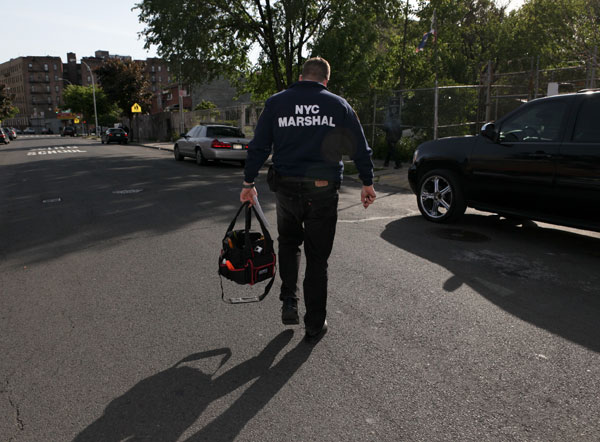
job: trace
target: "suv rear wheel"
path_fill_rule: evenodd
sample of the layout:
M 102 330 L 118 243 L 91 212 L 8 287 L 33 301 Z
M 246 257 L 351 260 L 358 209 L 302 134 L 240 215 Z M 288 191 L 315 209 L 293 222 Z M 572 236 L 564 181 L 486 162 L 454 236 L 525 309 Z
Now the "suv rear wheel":
M 436 169 L 425 173 L 419 182 L 417 199 L 418 207 L 422 215 L 429 221 L 439 223 L 453 222 L 463 215 L 466 209 L 466 204 L 463 191 L 460 185 L 458 177 L 456 173 L 452 171 L 443 169 Z

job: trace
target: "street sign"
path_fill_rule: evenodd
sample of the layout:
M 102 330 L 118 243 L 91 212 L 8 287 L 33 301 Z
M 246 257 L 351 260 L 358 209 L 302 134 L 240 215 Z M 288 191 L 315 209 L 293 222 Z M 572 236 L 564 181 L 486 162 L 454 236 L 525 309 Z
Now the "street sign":
M 141 113 L 141 107 L 138 103 L 134 103 L 131 109 L 132 113 Z
M 74 124 L 78 124 L 80 122 L 79 118 L 75 118 L 74 120 Z

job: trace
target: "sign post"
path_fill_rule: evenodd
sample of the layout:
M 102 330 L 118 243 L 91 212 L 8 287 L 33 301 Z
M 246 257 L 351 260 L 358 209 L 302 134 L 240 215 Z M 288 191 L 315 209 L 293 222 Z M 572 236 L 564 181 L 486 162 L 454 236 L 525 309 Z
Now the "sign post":
M 133 113 L 135 123 L 137 139 L 139 142 L 139 125 L 137 119 L 137 114 L 142 112 L 141 107 L 138 103 L 134 103 L 131 108 L 131 112 Z

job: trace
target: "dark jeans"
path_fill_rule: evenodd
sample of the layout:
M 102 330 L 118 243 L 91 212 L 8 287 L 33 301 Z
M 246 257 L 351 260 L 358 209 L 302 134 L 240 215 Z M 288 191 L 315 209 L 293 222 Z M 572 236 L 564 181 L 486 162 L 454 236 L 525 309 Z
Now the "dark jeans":
M 306 326 L 314 329 L 322 326 L 326 317 L 327 289 L 327 262 L 333 246 L 337 219 L 338 191 L 336 186 L 331 185 L 325 188 L 316 188 L 313 183 L 288 183 L 278 186 L 276 194 L 277 200 L 277 215 L 279 251 L 279 267 L 282 283 L 280 299 L 291 298 L 298 299 L 297 288 L 301 257 L 300 245 L 304 244 L 304 250 L 306 258 L 306 267 L 303 288 L 306 311 L 304 321 Z
M 387 150 L 387 154 L 384 163 L 387 167 L 388 163 L 389 165 L 390 159 L 394 159 L 395 166 L 400 166 L 401 162 L 399 153 L 396 148 L 397 142 L 397 141 L 393 142 L 389 140 L 386 140 L 388 149 Z

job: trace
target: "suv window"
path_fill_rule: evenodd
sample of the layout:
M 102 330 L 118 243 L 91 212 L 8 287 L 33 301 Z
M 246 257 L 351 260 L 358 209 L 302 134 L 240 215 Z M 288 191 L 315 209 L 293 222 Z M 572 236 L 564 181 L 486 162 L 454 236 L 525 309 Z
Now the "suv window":
M 244 137 L 243 133 L 237 128 L 233 127 L 207 127 L 207 137 L 215 137 L 219 136 L 228 137 Z
M 599 118 L 600 114 L 600 96 L 595 96 L 585 100 L 584 101 L 578 114 L 573 136 L 573 142 L 592 143 L 600 143 L 600 122 Z
M 564 100 L 553 100 L 530 105 L 523 111 L 507 120 L 503 123 L 499 133 L 499 137 L 500 141 L 514 142 L 537 142 L 541 141 L 550 142 L 559 142 L 561 125 L 567 108 L 567 102 Z

